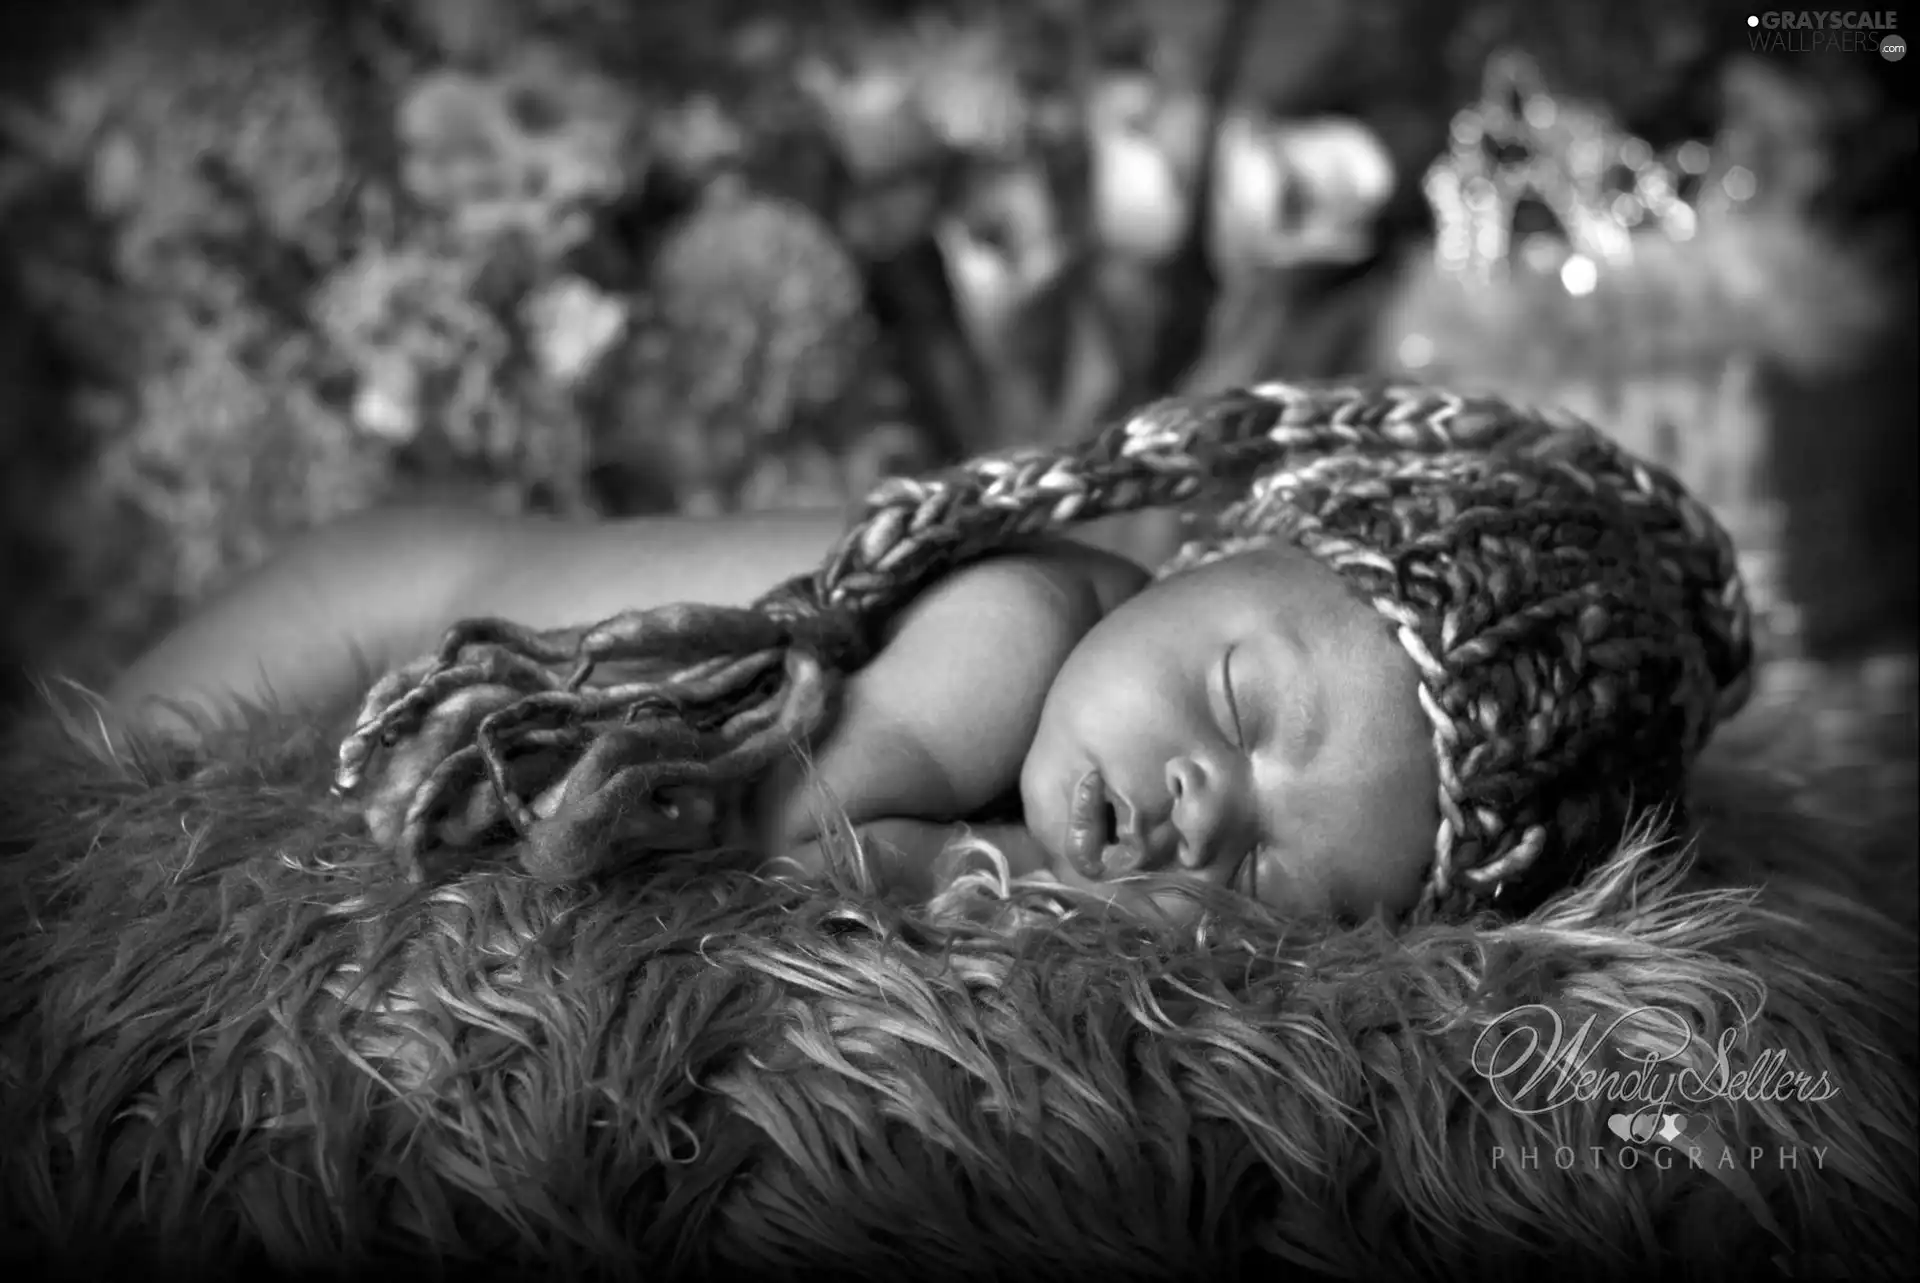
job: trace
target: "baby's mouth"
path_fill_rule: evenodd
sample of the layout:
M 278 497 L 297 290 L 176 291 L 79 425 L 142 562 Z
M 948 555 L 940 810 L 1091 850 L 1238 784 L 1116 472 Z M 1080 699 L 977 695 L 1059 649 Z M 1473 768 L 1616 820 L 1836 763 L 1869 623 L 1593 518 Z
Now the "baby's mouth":
M 1095 880 L 1124 875 L 1140 868 L 1146 857 L 1145 844 L 1138 830 L 1138 813 L 1129 803 L 1111 794 L 1098 771 L 1087 773 L 1076 785 L 1071 803 L 1065 852 L 1069 863 L 1083 876 Z

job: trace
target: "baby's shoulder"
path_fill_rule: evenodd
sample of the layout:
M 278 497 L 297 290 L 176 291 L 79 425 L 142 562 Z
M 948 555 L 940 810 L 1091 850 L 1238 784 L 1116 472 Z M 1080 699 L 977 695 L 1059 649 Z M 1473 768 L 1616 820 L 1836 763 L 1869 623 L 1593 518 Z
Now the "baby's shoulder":
M 1146 585 L 1150 577 L 1139 565 L 1114 554 L 1064 539 L 1035 543 L 1010 554 L 963 570 L 950 578 L 949 591 L 1018 600 L 1030 608 L 1050 612 L 1075 632 L 1084 632 Z
M 1152 581 L 1149 572 L 1131 559 L 1100 549 L 1073 542 L 1069 555 L 1074 574 L 1082 580 L 1093 594 L 1101 615 L 1109 613 L 1122 602 L 1136 595 Z
M 1136 566 L 1110 554 L 1063 543 L 1027 547 L 964 566 L 928 586 L 889 628 L 889 644 L 917 652 L 920 660 L 943 661 L 951 651 L 1000 652 L 1011 645 L 1035 658 L 1046 651 L 1070 649 L 1120 603 L 1138 592 L 1148 577 Z

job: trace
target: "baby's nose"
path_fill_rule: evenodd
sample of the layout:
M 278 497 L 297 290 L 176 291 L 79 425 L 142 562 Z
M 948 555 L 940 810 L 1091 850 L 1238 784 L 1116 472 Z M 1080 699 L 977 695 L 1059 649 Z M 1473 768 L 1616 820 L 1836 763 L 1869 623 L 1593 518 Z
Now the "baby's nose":
M 1204 867 L 1214 859 L 1228 823 L 1229 788 L 1218 772 L 1193 756 L 1177 755 L 1166 764 L 1166 783 L 1172 798 L 1172 822 L 1182 838 L 1177 859 L 1182 866 L 1190 868 Z

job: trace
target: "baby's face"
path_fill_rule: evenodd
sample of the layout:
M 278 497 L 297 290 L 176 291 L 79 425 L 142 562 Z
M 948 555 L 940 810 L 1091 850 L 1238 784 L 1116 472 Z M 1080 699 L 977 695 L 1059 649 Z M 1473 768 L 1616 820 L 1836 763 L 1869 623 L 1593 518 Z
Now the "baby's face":
M 1437 780 L 1430 725 L 1418 699 L 1417 669 L 1379 614 L 1353 596 L 1334 573 L 1288 545 L 1227 558 L 1152 585 L 1101 621 L 1069 656 L 1048 694 L 1020 782 L 1027 824 L 1048 850 L 1060 879 L 1126 901 L 1148 896 L 1176 919 L 1192 915 L 1194 900 L 1166 890 L 1171 882 L 1204 882 L 1241 890 L 1288 914 L 1360 916 L 1379 909 L 1395 917 L 1415 904 L 1432 857 L 1437 826 Z M 1158 877 L 1116 886 L 1110 879 L 1124 871 Z

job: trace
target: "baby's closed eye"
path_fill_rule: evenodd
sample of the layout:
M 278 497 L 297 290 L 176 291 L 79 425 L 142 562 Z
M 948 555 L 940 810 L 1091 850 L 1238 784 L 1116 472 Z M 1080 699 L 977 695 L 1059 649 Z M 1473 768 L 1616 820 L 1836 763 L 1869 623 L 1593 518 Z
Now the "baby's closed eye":
M 1303 661 L 1296 647 L 1264 638 L 1260 643 L 1230 646 L 1223 668 L 1225 683 L 1231 699 L 1240 746 L 1248 753 L 1271 752 L 1286 762 L 1291 769 L 1302 770 L 1317 756 L 1326 731 L 1326 703 L 1317 673 L 1310 664 Z
M 1243 695 L 1234 675 L 1234 661 L 1241 648 L 1237 644 L 1230 645 L 1223 651 L 1219 667 L 1219 681 L 1224 708 L 1223 729 L 1234 744 L 1244 752 L 1252 749 L 1253 743 L 1248 734 L 1246 714 L 1243 710 Z

